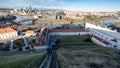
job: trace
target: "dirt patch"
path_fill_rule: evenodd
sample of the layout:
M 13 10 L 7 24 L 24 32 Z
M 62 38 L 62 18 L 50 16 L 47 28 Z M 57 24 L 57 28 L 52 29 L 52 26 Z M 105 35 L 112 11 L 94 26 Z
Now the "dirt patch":
M 88 50 L 84 50 L 77 48 L 74 49 L 73 46 L 70 50 L 70 48 L 66 49 L 68 48 L 60 48 L 57 52 L 61 67 L 62 68 L 119 68 L 120 66 L 120 65 L 115 59 L 112 55 L 110 55 L 98 52 L 94 52 L 89 50 L 87 51 Z

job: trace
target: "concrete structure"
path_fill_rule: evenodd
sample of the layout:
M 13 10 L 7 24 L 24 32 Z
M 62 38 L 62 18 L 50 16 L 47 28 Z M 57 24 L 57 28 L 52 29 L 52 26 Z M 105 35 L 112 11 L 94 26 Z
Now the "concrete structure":
M 29 45 L 29 43 L 25 37 L 22 37 L 23 42 L 23 46 L 20 46 L 23 48 L 20 50 L 25 51 L 29 51 L 33 49 L 31 45 L 30 43 Z M 13 44 L 16 42 L 13 40 L 11 40 L 9 48 L 9 51 L 18 51 L 20 48 L 18 46 L 15 48 L 13 48 L 17 45 Z
M 11 39 L 9 38 L 14 38 L 18 36 L 17 31 L 13 29 L 10 27 L 8 28 L 1 28 L 0 31 L 0 40 Z
M 92 35 L 92 41 L 97 44 L 100 45 L 104 46 L 105 47 L 109 47 L 117 49 L 120 49 L 120 33 L 117 32 L 109 29 L 108 28 L 104 28 L 90 23 L 86 23 L 85 28 L 90 30 L 90 35 Z
M 49 34 L 50 35 L 61 35 L 59 36 L 66 35 L 84 35 L 89 34 L 89 30 L 81 29 L 53 29 L 55 30 L 51 30 Z

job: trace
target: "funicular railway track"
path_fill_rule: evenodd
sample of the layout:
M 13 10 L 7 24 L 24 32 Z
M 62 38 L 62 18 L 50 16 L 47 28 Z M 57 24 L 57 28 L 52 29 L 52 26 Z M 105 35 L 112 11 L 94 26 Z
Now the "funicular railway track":
M 52 44 L 56 42 L 54 42 L 55 38 L 53 41 L 53 38 L 49 38 L 49 42 L 47 50 L 47 54 L 46 57 L 40 65 L 39 68 L 60 68 L 59 62 L 58 59 L 56 52 L 56 45 Z M 52 40 L 52 41 L 51 42 L 51 40 Z
M 52 60 L 52 55 L 47 55 L 43 62 L 42 63 L 39 67 L 40 68 L 50 68 L 51 58 Z
M 52 66 L 50 67 L 55 68 L 60 68 L 58 58 L 55 50 L 53 50 L 53 53 L 52 58 L 53 58 L 52 62 Z
M 52 51 L 48 53 L 46 57 L 43 61 L 39 67 L 40 68 L 60 68 L 58 60 L 57 55 L 55 50 L 52 50 Z

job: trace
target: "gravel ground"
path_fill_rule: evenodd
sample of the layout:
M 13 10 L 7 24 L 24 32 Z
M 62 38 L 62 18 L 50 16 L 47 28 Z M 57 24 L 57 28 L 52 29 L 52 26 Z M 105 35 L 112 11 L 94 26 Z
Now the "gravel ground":
M 94 46 L 91 48 L 83 48 L 84 46 L 80 47 L 70 47 L 66 48 L 68 47 L 64 48 L 64 47 L 59 48 L 59 50 L 57 52 L 59 61 L 60 61 L 61 68 L 120 68 L 120 63 L 117 61 L 116 60 L 113 55 L 114 51 L 114 50 L 106 48 L 100 47 L 101 48 L 96 48 L 96 45 L 94 48 Z

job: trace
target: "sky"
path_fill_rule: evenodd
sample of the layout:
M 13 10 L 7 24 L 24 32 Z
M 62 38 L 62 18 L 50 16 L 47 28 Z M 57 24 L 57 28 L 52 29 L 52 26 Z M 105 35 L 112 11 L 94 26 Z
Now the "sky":
M 76 11 L 120 11 L 120 0 L 0 0 L 0 8 L 22 8 L 29 7 L 30 4 L 32 7 L 33 8 L 45 8 L 58 9 L 62 9 Z

